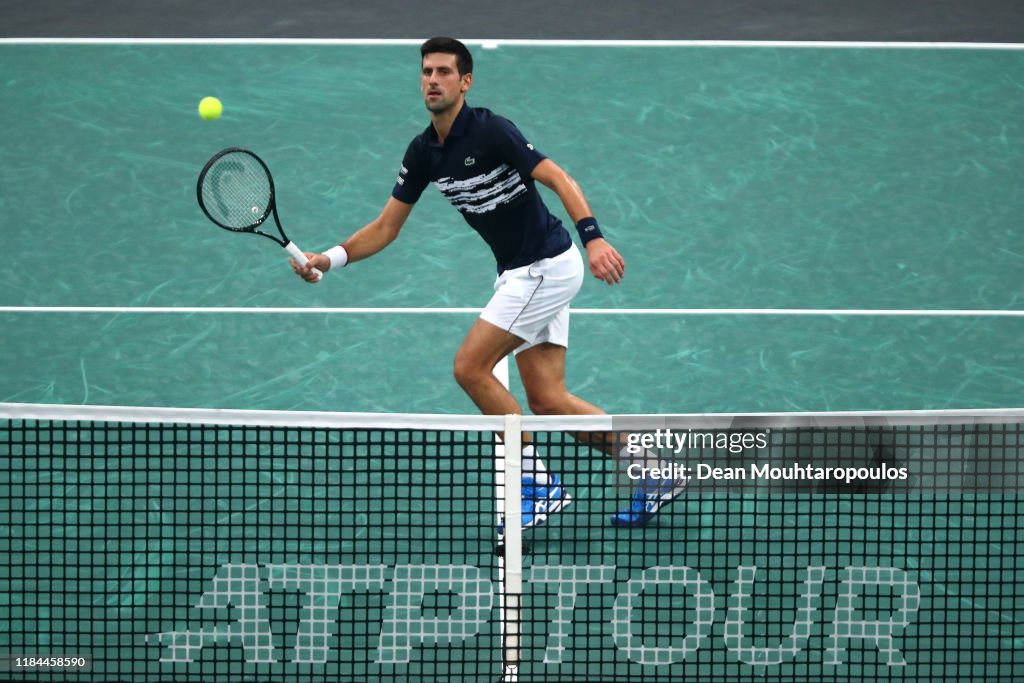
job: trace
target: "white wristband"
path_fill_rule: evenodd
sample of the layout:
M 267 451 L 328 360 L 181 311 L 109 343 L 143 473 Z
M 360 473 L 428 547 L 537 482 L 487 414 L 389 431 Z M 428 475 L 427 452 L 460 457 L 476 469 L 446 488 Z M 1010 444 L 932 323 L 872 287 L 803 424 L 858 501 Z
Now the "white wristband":
M 325 252 L 322 253 L 329 258 L 331 264 L 330 269 L 341 268 L 345 266 L 348 262 L 348 254 L 344 247 L 339 245 L 329 249 Z

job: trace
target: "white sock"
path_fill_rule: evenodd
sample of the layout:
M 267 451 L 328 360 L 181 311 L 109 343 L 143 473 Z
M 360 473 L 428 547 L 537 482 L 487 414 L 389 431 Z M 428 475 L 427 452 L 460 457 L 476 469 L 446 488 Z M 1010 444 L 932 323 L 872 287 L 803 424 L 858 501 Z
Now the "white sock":
M 522 450 L 522 472 L 524 477 L 530 477 L 538 484 L 544 485 L 548 483 L 548 478 L 546 469 L 540 459 L 536 454 L 533 446 L 527 443 Z

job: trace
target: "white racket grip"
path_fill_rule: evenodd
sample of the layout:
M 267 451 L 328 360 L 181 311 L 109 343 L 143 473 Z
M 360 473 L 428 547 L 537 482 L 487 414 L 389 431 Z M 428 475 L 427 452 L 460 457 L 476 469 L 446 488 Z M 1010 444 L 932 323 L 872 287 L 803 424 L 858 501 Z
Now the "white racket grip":
M 289 242 L 284 248 L 293 259 L 301 266 L 305 266 L 309 261 L 303 252 L 292 242 Z M 313 268 L 312 271 L 315 275 L 318 282 L 322 279 L 323 273 L 319 269 Z

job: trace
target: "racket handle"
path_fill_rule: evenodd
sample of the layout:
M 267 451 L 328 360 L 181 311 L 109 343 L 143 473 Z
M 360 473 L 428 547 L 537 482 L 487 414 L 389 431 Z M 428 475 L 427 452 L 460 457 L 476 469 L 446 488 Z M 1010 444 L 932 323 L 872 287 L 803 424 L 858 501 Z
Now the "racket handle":
M 309 261 L 303 252 L 292 242 L 289 242 L 284 248 L 293 259 L 301 266 L 305 266 Z M 318 282 L 322 279 L 323 273 L 319 269 L 313 268 L 312 271 L 315 275 Z

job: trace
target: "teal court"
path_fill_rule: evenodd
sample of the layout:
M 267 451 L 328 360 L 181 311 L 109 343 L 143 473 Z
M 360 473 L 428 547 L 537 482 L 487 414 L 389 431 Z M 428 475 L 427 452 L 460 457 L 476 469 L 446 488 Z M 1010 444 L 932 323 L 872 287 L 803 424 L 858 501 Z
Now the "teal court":
M 479 49 L 471 103 L 501 111 L 580 182 L 627 266 L 626 281 L 615 289 L 589 281 L 576 302 L 568 370 L 570 388 L 615 414 L 1012 408 L 1021 406 L 1020 219 L 1024 171 L 1022 53 L 1016 50 L 502 45 Z M 8 266 L 0 272 L 0 402 L 348 412 L 472 414 L 451 376 L 451 357 L 490 290 L 493 266 L 485 247 L 438 194 L 426 193 L 397 243 L 377 257 L 308 287 L 293 276 L 280 249 L 262 238 L 230 235 L 209 225 L 195 204 L 195 179 L 206 158 L 224 146 L 248 146 L 267 160 L 276 178 L 282 223 L 305 249 L 324 249 L 371 219 L 386 199 L 406 144 L 424 125 L 413 45 L 2 44 L 0 196 Z M 502 657 L 500 569 L 493 552 L 496 499 L 494 425 L 464 430 L 158 426 L 2 420 L 0 430 L 0 600 L 10 631 L 0 636 L 0 654 L 87 653 L 94 663 L 73 680 L 139 682 L 496 681 Z M 614 464 L 553 431 L 541 443 L 576 500 L 528 541 L 520 680 L 732 681 L 1012 681 L 1023 668 L 1019 493 L 995 487 L 938 491 L 693 490 L 643 530 L 612 529 L 606 521 L 623 503 Z M 1019 454 L 1020 434 L 1013 427 L 912 435 L 918 465 L 936 460 L 977 473 L 976 449 Z M 225 102 L 221 120 L 202 122 L 194 107 L 207 94 Z M 63 672 L 22 680 L 66 680 Z

